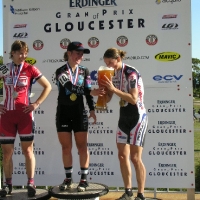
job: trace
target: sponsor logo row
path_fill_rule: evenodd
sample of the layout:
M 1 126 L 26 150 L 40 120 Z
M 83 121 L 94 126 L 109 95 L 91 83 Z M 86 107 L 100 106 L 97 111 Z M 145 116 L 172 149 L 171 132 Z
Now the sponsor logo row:
M 148 35 L 144 40 L 146 43 L 147 44 L 151 46 L 156 45 L 158 41 L 158 39 L 156 35 Z M 127 37 L 123 35 L 116 38 L 116 44 L 121 47 L 123 47 L 127 45 L 129 41 Z M 99 46 L 100 42 L 98 38 L 96 37 L 92 37 L 90 38 L 89 38 L 87 43 L 90 48 L 95 48 Z M 27 39 L 28 37 L 28 32 L 24 31 L 20 31 L 22 32 L 16 32 L 13 34 L 13 38 L 16 39 Z M 33 42 L 33 47 L 35 50 L 39 50 L 43 49 L 44 45 L 44 43 L 43 41 L 38 39 Z M 67 49 L 67 47 L 71 41 L 71 40 L 67 38 L 62 38 L 64 39 L 61 39 L 59 44 L 62 49 Z M 18 24 L 17 24 L 17 26 L 23 26 Z
M 87 43 L 90 48 L 95 48 L 99 46 L 100 42 L 98 38 L 96 37 L 92 37 L 90 38 L 89 38 Z M 128 38 L 125 36 L 118 36 L 120 37 L 116 38 L 116 44 L 121 47 L 123 47 L 127 45 L 128 43 Z M 158 41 L 157 36 L 153 35 L 148 35 L 145 40 L 148 45 L 155 45 L 157 42 Z M 39 50 L 43 49 L 44 45 L 44 42 L 41 40 L 35 40 L 33 43 L 33 47 L 35 50 Z M 62 38 L 59 44 L 62 49 L 67 49 L 67 47 L 71 41 L 71 40 L 67 38 Z M 24 32 L 22 33 L 17 33 L 12 37 L 18 38 L 22 38 L 28 34 Z
M 69 0 L 69 7 L 72 8 L 77 8 L 94 7 L 105 7 L 103 6 L 110 7 L 115 7 L 119 6 L 117 0 L 101 0 L 97 1 L 89 0 L 82 1 L 78 0 Z M 179 3 L 182 1 L 180 0 L 155 0 L 157 1 L 152 1 L 152 3 L 155 3 L 159 5 L 162 3 L 164 4 L 165 3 L 169 3 L 173 4 L 174 3 Z
M 79 8 L 96 7 L 117 7 L 119 6 L 117 2 L 117 0 L 101 0 L 97 1 L 91 0 L 81 0 L 83 1 L 77 0 L 69 0 L 69 3 L 66 3 L 66 9 L 69 5 L 69 8 Z M 12 14 L 19 15 L 25 15 L 29 14 L 30 11 L 40 11 L 40 9 L 39 7 L 31 8 L 21 8 L 17 7 L 17 8 L 12 5 L 10 5 L 10 11 Z M 152 1 L 152 3 L 156 3 L 158 5 L 166 3 L 169 3 L 173 5 L 173 3 L 179 3 L 182 1 L 180 0 L 155 0 L 157 1 Z
M 153 57 L 158 61 L 165 62 L 175 61 L 181 58 L 181 55 L 179 53 L 175 52 L 162 52 L 157 54 Z M 55 58 L 48 58 L 50 59 L 45 59 L 41 62 L 46 63 L 60 63 L 65 62 L 64 59 L 59 58 L 53 59 Z M 139 60 L 150 59 L 150 56 L 128 56 L 123 60 Z M 27 57 L 26 60 L 26 62 L 32 65 L 36 64 L 37 60 L 35 58 Z M 178 80 L 182 77 L 174 75 L 173 75 L 165 75 L 167 76 L 163 78 L 166 80 L 172 79 L 168 76 L 174 76 L 174 79 Z M 154 80 L 161 80 L 161 76 L 160 78 L 159 75 L 154 77 Z M 84 58 L 83 61 L 90 61 L 90 58 Z M 102 58 L 99 59 L 102 60 Z

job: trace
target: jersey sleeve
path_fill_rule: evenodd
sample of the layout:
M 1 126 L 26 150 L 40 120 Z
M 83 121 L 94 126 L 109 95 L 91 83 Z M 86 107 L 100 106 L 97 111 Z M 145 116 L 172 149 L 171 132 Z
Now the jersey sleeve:
M 85 76 L 85 90 L 87 90 L 91 91 L 91 78 L 89 72 L 89 71 L 86 67 Z M 89 94 L 86 94 L 85 97 L 86 97 L 86 101 L 91 112 L 92 109 L 93 111 L 94 109 L 94 103 L 93 96 Z
M 128 76 L 128 81 L 129 89 L 137 88 L 138 82 L 138 73 L 137 75 L 136 71 L 132 71 Z
M 38 80 L 42 75 L 42 74 L 38 68 L 34 66 L 33 65 L 31 69 L 32 71 L 32 77 L 33 79 Z

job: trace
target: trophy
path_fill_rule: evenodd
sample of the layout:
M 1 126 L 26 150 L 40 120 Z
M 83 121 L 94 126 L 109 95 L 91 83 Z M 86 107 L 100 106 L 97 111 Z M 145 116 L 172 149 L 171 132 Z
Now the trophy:
M 100 66 L 98 70 L 98 83 L 99 87 L 104 87 L 104 90 L 107 91 L 107 87 L 106 89 L 105 87 L 101 85 L 100 81 L 102 80 L 106 80 L 105 77 L 106 76 L 110 81 L 112 78 L 113 75 L 114 77 L 114 69 L 112 68 L 107 67 L 103 66 Z M 106 98 L 107 94 L 105 94 L 101 96 L 98 96 L 97 102 L 95 106 L 95 109 L 100 110 L 107 110 L 107 103 Z

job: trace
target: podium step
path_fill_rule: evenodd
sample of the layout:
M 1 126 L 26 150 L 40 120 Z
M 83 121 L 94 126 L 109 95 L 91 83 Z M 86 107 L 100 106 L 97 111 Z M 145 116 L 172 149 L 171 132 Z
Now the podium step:
M 93 183 L 89 182 L 89 187 L 87 187 L 86 191 L 82 192 L 78 192 L 77 189 L 77 187 L 79 183 L 73 183 L 72 188 L 68 189 L 67 189 L 64 191 L 60 191 L 59 186 L 55 186 L 53 187 L 49 190 L 49 194 L 50 194 L 52 198 L 55 197 L 59 199 L 77 200 L 86 200 L 84 199 L 93 200 L 98 200 L 100 196 L 102 196 L 108 193 L 109 191 L 108 186 L 107 186 L 103 184 L 97 183 Z

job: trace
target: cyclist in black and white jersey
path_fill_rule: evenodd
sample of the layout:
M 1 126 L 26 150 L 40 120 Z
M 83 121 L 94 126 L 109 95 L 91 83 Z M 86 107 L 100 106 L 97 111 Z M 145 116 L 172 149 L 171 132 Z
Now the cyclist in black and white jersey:
M 145 107 L 143 101 L 144 90 L 143 83 L 141 76 L 137 69 L 133 67 L 122 62 L 122 61 L 125 56 L 126 52 L 115 48 L 111 48 L 106 50 L 104 54 L 104 61 L 108 67 L 112 67 L 116 70 L 111 82 L 107 77 L 108 80 L 100 82 L 108 89 L 107 96 L 108 103 L 111 99 L 113 94 L 116 94 L 120 99 L 119 103 L 120 105 L 120 114 L 119 118 L 117 131 L 116 135 L 116 139 L 118 151 L 118 155 L 120 163 L 120 167 L 125 189 L 125 193 L 118 199 L 123 200 L 133 200 L 132 183 L 130 159 L 134 165 L 135 169 L 137 182 L 138 186 L 138 192 L 137 196 L 134 200 L 144 200 L 144 190 L 146 175 L 146 170 L 144 165 L 142 161 L 142 153 L 144 144 L 145 134 L 147 127 L 148 120 Z

